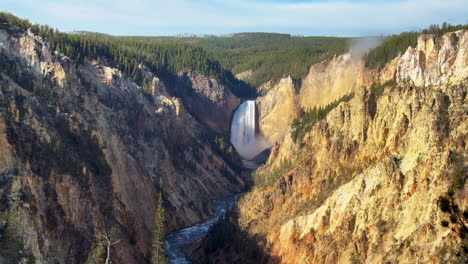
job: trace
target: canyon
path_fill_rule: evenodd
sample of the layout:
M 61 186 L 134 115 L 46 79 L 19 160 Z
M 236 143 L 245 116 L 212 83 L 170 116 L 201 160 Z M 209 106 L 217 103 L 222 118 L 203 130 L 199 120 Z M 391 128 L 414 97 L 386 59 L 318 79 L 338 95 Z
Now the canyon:
M 231 100 L 231 91 L 205 76 L 182 72 L 176 87 L 167 87 L 154 73 L 148 72 L 152 78 L 150 95 L 143 93 L 142 89 L 117 69 L 91 61 L 80 66 L 68 58 L 49 49 L 47 41 L 33 34 L 8 25 L 2 25 L 0 32 L 1 57 L 16 69 L 1 74 L 0 133 L 1 150 L 0 163 L 2 221 L 18 232 L 18 236 L 39 263 L 84 263 L 97 233 L 110 233 L 121 242 L 114 246 L 112 258 L 115 263 L 140 263 L 149 255 L 156 193 L 162 193 L 167 214 L 166 228 L 168 232 L 192 225 L 211 216 L 213 199 L 243 190 L 250 181 L 239 160 L 226 158 L 228 154 L 215 143 L 215 138 L 224 138 L 219 132 L 226 128 L 216 115 L 207 121 L 197 114 L 196 102 L 187 107 L 193 98 L 172 97 L 189 81 L 192 88 L 213 84 L 210 94 L 201 92 L 195 97 L 213 103 L 213 107 L 235 108 L 240 100 Z
M 225 222 L 222 230 L 210 234 L 192 254 L 196 262 L 221 263 L 260 263 L 443 263 L 460 261 L 454 251 L 459 242 L 452 231 L 439 224 L 447 217 L 438 207 L 438 199 L 452 189 L 461 208 L 465 208 L 468 200 L 466 189 L 467 120 L 468 106 L 466 100 L 468 80 L 468 31 L 463 30 L 442 35 L 419 35 L 416 47 L 410 47 L 379 70 L 367 69 L 362 60 L 354 60 L 348 53 L 313 66 L 301 84 L 296 86 L 290 78 L 283 79 L 258 100 L 261 107 L 260 128 L 267 138 L 280 138 L 273 147 L 268 161 L 253 174 L 254 188 L 239 199 L 236 216 Z M 349 100 L 340 103 L 307 131 L 303 137 L 294 139 L 294 129 L 291 122 L 300 109 L 320 108 L 348 94 L 352 95 Z M 219 237 L 227 237 L 222 243 L 214 244 L 210 240 L 218 241 Z
M 451 190 L 460 209 L 466 208 L 468 197 L 466 189 L 468 125 L 468 30 L 464 29 L 442 34 L 420 34 L 414 47 L 410 46 L 379 68 L 367 67 L 364 59 L 349 52 L 335 55 L 312 65 L 302 79 L 285 76 L 259 85 L 256 97 L 239 95 L 239 87 L 211 74 L 189 69 L 170 73 L 139 63 L 136 68 L 144 75 L 144 82 L 139 83 L 127 75 L 107 57 L 87 58 L 80 63 L 52 48 L 48 39 L 5 22 L 0 27 L 0 240 L 18 244 L 16 248 L 0 247 L 0 262 L 49 263 L 88 263 L 98 236 L 104 235 L 114 241 L 110 258 L 113 263 L 149 263 L 157 195 L 161 193 L 165 210 L 166 248 L 169 263 L 444 263 L 459 260 L 454 251 L 463 243 L 454 233 L 439 224 L 448 217 L 439 208 L 439 198 Z M 256 76 L 253 68 L 238 75 L 239 79 Z

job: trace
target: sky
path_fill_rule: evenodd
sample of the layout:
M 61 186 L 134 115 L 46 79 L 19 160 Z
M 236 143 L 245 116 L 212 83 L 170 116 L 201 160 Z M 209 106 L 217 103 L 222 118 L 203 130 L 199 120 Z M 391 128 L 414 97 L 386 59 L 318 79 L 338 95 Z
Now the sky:
M 81 30 L 106 33 L 114 35 L 146 35 L 150 36 L 188 34 L 226 34 L 238 32 L 276 32 L 312 36 L 358 36 L 383 35 L 424 28 L 431 24 L 446 22 L 453 24 L 468 24 L 468 0 L 297 0 L 126 0 L 0 0 L 0 10 L 12 13 L 22 18 L 26 18 L 35 23 L 46 24 L 66 32 Z

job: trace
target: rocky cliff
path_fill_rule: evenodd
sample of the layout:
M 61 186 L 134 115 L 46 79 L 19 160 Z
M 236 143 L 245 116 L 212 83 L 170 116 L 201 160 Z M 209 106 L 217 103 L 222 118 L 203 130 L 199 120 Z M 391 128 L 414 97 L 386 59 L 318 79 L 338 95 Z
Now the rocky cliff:
M 259 128 L 262 133 L 271 144 L 282 139 L 286 134 L 292 120 L 295 116 L 297 109 L 297 101 L 296 88 L 292 78 L 288 77 L 281 80 L 264 95 L 258 98 L 257 102 L 259 121 Z
M 305 109 L 309 109 L 318 106 L 324 106 L 330 103 L 336 99 L 352 92 L 359 86 L 362 86 L 362 79 L 357 77 L 363 66 L 360 61 L 352 57 L 350 53 L 346 53 L 346 54 L 338 56 L 329 61 L 325 61 L 321 63 L 312 66 L 308 74 L 304 79 L 301 86 L 299 98 L 301 107 Z
M 295 81 L 290 77 L 284 78 L 274 85 L 270 83 L 265 84 L 261 90 L 269 91 L 257 99 L 259 107 L 260 117 L 259 126 L 261 131 L 272 144 L 283 139 L 290 130 L 291 122 L 301 110 L 309 110 L 314 108 L 323 107 L 331 103 L 339 98 L 355 92 L 357 88 L 372 82 L 372 76 L 366 73 L 363 62 L 355 58 L 350 53 L 346 53 L 329 60 L 311 66 L 309 72 L 301 82 Z M 266 89 L 267 86 L 273 86 L 269 89 Z
M 457 32 L 448 33 L 440 37 L 433 35 L 420 35 L 418 38 L 418 45 L 414 48 L 410 46 L 397 62 L 396 71 L 396 78 L 398 82 L 410 82 L 416 86 L 421 87 L 438 85 L 446 83 L 458 83 L 468 75 L 467 59 L 468 55 L 468 33 L 465 29 Z
M 81 65 L 49 49 L 47 41 L 28 32 L 24 32 L 12 26 L 2 25 L 0 29 L 0 192 L 0 231 L 13 230 L 14 238 L 22 241 L 26 250 L 32 253 L 38 263 L 81 263 L 85 261 L 97 234 L 107 234 L 120 243 L 113 246 L 111 257 L 114 263 L 145 263 L 148 258 L 157 193 L 162 192 L 166 209 L 168 231 L 192 224 L 208 217 L 212 211 L 211 202 L 213 198 L 242 190 L 246 184 L 246 176 L 233 159 L 226 160 L 226 154 L 215 142 L 215 137 L 223 138 L 227 134 L 218 134 L 199 120 L 220 131 L 226 131 L 226 118 L 239 102 L 229 91 L 203 76 L 192 74 L 183 76 L 192 80 L 192 87 L 168 87 L 152 73 L 148 73 L 153 79 L 150 93 L 146 92 L 116 69 L 106 64 L 88 61 Z M 214 119 L 193 118 L 186 107 L 196 114 L 205 101 L 198 103 L 196 98 L 187 106 L 184 97 L 171 97 L 169 91 L 180 89 L 190 89 L 195 95 L 202 93 L 210 104 Z
M 188 110 L 199 120 L 218 132 L 224 134 L 229 134 L 232 116 L 234 111 L 239 105 L 241 101 L 229 89 L 222 85 L 216 80 L 197 73 L 186 72 L 179 73 L 177 82 L 175 86 L 175 95 L 182 99 Z
M 417 47 L 411 47 L 380 71 L 365 69 L 362 62 L 353 63 L 342 57 L 313 66 L 299 93 L 299 105 L 311 107 L 330 102 L 349 92 L 355 92 L 352 100 L 340 104 L 310 128 L 303 139 L 293 140 L 288 127 L 284 139 L 275 144 L 268 162 L 254 173 L 255 187 L 238 202 L 238 222 L 230 220 L 229 224 L 238 226 L 239 232 L 226 227 L 221 232 L 229 234 L 226 242 L 216 246 L 207 239 L 202 247 L 208 246 L 211 263 L 218 261 L 226 263 L 235 256 L 241 263 L 248 263 L 253 258 L 262 263 L 445 263 L 456 260 L 454 253 L 460 242 L 451 230 L 441 226 L 440 222 L 448 217 L 438 209 L 438 198 L 454 187 L 456 200 L 465 209 L 468 201 L 465 179 L 467 174 L 468 108 L 467 100 L 468 84 L 468 43 L 468 32 L 464 30 L 439 36 L 423 35 L 419 37 Z M 260 250 L 244 250 L 241 241 L 248 241 L 249 249 L 259 246 Z M 290 110 L 289 106 L 284 108 L 284 114 Z M 193 256 L 200 256 L 201 248 Z

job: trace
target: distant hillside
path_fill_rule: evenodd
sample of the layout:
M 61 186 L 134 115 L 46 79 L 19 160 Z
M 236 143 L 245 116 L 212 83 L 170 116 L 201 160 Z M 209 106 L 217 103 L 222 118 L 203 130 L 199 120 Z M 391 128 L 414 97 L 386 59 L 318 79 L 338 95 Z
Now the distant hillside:
M 141 65 L 145 66 L 167 79 L 171 79 L 176 74 L 181 71 L 193 71 L 216 79 L 228 87 L 239 97 L 250 97 L 255 96 L 256 92 L 254 88 L 241 81 L 237 80 L 230 71 L 225 68 L 208 52 L 204 48 L 183 43 L 161 43 L 150 41 L 143 42 L 136 39 L 116 37 L 103 34 L 81 32 L 77 34 L 71 34 L 63 33 L 46 25 L 31 24 L 28 20 L 21 19 L 9 13 L 0 12 L 0 24 L 8 24 L 15 25 L 24 30 L 30 29 L 35 34 L 47 39 L 52 49 L 62 53 L 81 64 L 88 59 L 98 60 L 102 58 L 108 60 L 128 77 L 132 78 L 137 84 L 145 86 L 150 81 L 145 78 Z
M 250 97 L 255 95 L 255 88 L 271 80 L 276 81 L 289 75 L 296 79 L 303 78 L 307 73 L 311 65 L 348 51 L 347 38 L 321 37 L 305 37 L 274 33 L 238 33 L 227 36 L 147 37 L 143 36 L 119 37 L 99 33 L 83 31 L 77 31 L 69 33 L 62 33 L 48 26 L 34 24 L 8 13 L 0 13 L 0 23 L 14 24 L 25 30 L 29 28 L 36 34 L 48 39 L 52 48 L 80 62 L 90 58 L 97 59 L 100 55 L 111 59 L 120 70 L 140 84 L 145 84 L 144 75 L 137 65 L 142 64 L 154 71 L 169 75 L 179 71 L 195 71 L 215 78 L 232 89 L 239 97 Z M 250 70 L 253 73 L 243 78 L 245 82 L 237 80 L 234 75 Z
M 188 44 L 204 48 L 210 51 L 212 55 L 225 68 L 236 74 L 251 70 L 252 74 L 243 80 L 255 87 L 271 80 L 276 81 L 283 77 L 290 75 L 296 79 L 303 78 L 307 73 L 311 65 L 321 61 L 343 53 L 348 50 L 348 39 L 344 38 L 326 37 L 309 37 L 293 36 L 288 34 L 270 33 L 238 33 L 227 36 L 199 36 L 177 37 L 118 37 L 122 39 L 145 42 L 174 43 L 181 43 Z

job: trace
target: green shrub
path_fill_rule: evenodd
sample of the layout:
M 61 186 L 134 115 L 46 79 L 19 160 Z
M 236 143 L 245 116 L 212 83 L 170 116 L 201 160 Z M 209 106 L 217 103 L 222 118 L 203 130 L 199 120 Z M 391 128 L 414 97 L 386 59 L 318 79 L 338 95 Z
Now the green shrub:
M 392 79 L 392 80 L 386 82 L 382 84 L 378 83 L 373 83 L 370 88 L 370 92 L 373 97 L 378 98 L 383 95 L 383 93 L 386 87 L 392 86 L 396 85 L 396 81 Z
M 16 225 L 17 219 L 11 214 L 4 216 L 0 217 L 0 222 L 5 223 L 2 225 L 0 225 L 0 260 L 2 259 L 6 261 L 6 263 L 20 263 L 31 264 L 35 263 L 35 259 L 29 250 L 25 248 L 23 242 L 18 234 Z
M 386 225 L 387 225 L 386 221 L 385 221 L 381 219 L 376 223 L 376 226 L 378 230 L 378 231 L 382 233 L 386 231 Z
M 348 102 L 354 97 L 354 93 L 344 96 L 329 104 L 324 107 L 313 108 L 313 109 L 306 111 L 301 111 L 298 117 L 293 120 L 292 125 L 292 138 L 295 143 L 298 142 L 302 143 L 303 138 L 306 132 L 310 131 L 311 128 L 319 121 L 325 119 L 329 112 L 343 102 Z
M 440 210 L 448 216 L 448 220 L 443 220 L 441 223 L 442 226 L 450 229 L 460 240 L 460 245 L 455 254 L 456 257 L 463 263 L 468 262 L 468 210 L 464 209 L 464 210 L 459 207 L 455 200 L 455 192 L 452 190 L 447 193 L 447 196 L 441 196 L 438 201 L 438 205 Z
M 293 167 L 293 165 L 292 161 L 287 159 L 282 159 L 284 160 L 281 160 L 279 165 L 268 171 L 256 172 L 253 174 L 254 184 L 256 187 L 263 188 L 269 187 L 271 186 L 280 178 L 286 173 L 290 171 Z
M 450 158 L 451 164 L 453 170 L 452 175 L 452 185 L 454 189 L 460 189 L 464 187 L 465 181 L 465 175 L 464 158 L 462 154 L 460 153 L 455 152 L 451 152 L 450 154 Z

